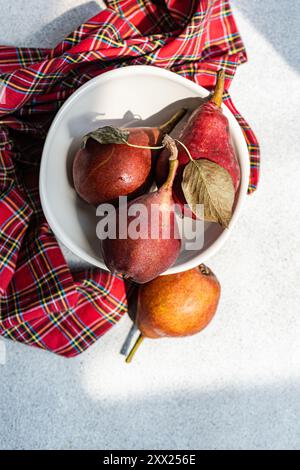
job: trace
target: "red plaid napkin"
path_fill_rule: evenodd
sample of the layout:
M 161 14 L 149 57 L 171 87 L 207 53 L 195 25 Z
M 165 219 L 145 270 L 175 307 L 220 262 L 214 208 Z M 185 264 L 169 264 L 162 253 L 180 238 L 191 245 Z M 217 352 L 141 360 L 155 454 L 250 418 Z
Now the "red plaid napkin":
M 0 334 L 8 338 L 49 350 L 61 355 L 71 357 L 84 351 L 112 326 L 128 310 L 125 286 L 122 280 L 98 269 L 90 269 L 84 272 L 71 273 L 41 210 L 38 192 L 38 174 L 40 158 L 47 131 L 56 112 L 67 98 L 80 86 L 92 78 L 108 70 L 125 65 L 149 64 L 169 69 L 208 88 L 214 87 L 217 72 L 222 66 L 226 71 L 226 87 L 227 91 L 238 64 L 246 61 L 246 53 L 227 0 L 171 0 L 164 2 L 145 0 L 112 0 L 106 2 L 108 8 L 81 26 L 53 50 L 0 46 Z M 227 93 L 225 102 L 237 118 L 243 130 L 249 149 L 251 165 L 250 191 L 255 190 L 258 178 L 259 148 L 254 134 L 236 110 Z

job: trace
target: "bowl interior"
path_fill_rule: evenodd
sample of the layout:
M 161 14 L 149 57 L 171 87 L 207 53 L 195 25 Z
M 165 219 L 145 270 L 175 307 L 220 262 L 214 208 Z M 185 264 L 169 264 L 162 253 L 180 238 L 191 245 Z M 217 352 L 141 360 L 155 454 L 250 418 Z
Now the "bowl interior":
M 137 125 L 159 125 L 181 107 L 187 107 L 190 113 L 208 93 L 205 89 L 173 73 L 153 67 L 146 66 L 124 67 L 107 73 L 90 81 L 73 94 L 61 109 L 53 122 L 45 144 L 42 160 L 40 178 L 40 189 L 42 205 L 47 219 L 56 236 L 74 253 L 88 262 L 105 269 L 100 252 L 100 243 L 96 235 L 96 225 L 98 221 L 95 209 L 82 201 L 75 193 L 72 180 L 72 162 L 82 138 L 87 132 L 106 125 L 119 127 Z M 179 272 L 197 265 L 204 261 L 219 248 L 231 231 L 238 214 L 247 189 L 249 173 L 249 163 L 247 147 L 241 130 L 235 119 L 226 106 L 223 111 L 229 120 L 232 139 L 240 161 L 242 176 L 241 185 L 230 229 L 224 230 L 218 225 L 213 223 L 205 223 L 203 248 L 195 250 L 187 250 L 187 243 L 191 241 L 184 238 L 180 255 L 175 264 L 167 273 Z M 184 123 L 184 119 L 176 128 L 175 134 L 179 132 L 180 128 Z

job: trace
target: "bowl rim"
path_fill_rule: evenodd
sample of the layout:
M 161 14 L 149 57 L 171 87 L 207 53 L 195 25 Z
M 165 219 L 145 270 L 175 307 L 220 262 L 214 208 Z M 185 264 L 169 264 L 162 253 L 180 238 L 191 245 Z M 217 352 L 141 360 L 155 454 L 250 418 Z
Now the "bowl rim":
M 209 91 L 200 85 L 172 71 L 149 65 L 134 65 L 122 67 L 105 72 L 90 80 L 74 92 L 66 101 L 58 111 L 49 129 L 44 146 L 41 159 L 39 179 L 39 188 L 41 204 L 44 214 L 49 225 L 58 240 L 64 244 L 67 248 L 81 259 L 93 265 L 108 271 L 107 267 L 101 260 L 94 257 L 87 253 L 75 244 L 60 225 L 57 220 L 47 201 L 46 186 L 46 173 L 47 157 L 49 153 L 50 142 L 67 108 L 76 100 L 89 89 L 118 76 L 126 76 L 134 74 L 138 72 L 163 77 L 176 82 L 183 83 L 192 90 L 199 93 L 199 88 L 202 95 L 208 95 Z M 206 261 L 214 255 L 223 245 L 230 235 L 240 215 L 242 207 L 247 195 L 250 172 L 250 165 L 249 154 L 245 138 L 243 132 L 234 115 L 224 103 L 221 107 L 231 114 L 233 118 L 230 123 L 230 127 L 235 126 L 235 135 L 239 136 L 238 141 L 239 150 L 238 157 L 241 170 L 241 179 L 239 193 L 232 218 L 229 225 L 208 248 L 191 259 L 180 264 L 171 266 L 163 275 L 179 273 L 193 268 Z

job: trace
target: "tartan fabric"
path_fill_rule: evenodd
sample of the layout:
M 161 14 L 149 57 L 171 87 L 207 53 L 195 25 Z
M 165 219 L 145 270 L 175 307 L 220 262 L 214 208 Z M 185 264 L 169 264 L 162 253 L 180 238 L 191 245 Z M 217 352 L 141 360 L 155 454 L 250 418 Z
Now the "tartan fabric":
M 8 338 L 46 349 L 67 357 L 75 356 L 91 345 L 115 323 L 127 311 L 127 298 L 131 289 L 119 278 L 97 269 L 71 273 L 41 210 L 38 191 L 38 174 L 40 158 L 47 131 L 58 109 L 77 88 L 99 74 L 117 67 L 144 64 L 167 68 L 210 89 L 215 85 L 217 72 L 222 66 L 226 72 L 226 91 L 225 102 L 237 118 L 242 128 L 248 145 L 251 163 L 250 192 L 256 188 L 259 169 L 259 147 L 253 132 L 234 107 L 228 91 L 238 65 L 247 60 L 245 49 L 227 0 L 171 0 L 164 2 L 156 0 L 106 0 L 107 8 L 85 23 L 52 50 L 48 49 L 17 48 L 4 46 L 0 47 L 0 334 Z

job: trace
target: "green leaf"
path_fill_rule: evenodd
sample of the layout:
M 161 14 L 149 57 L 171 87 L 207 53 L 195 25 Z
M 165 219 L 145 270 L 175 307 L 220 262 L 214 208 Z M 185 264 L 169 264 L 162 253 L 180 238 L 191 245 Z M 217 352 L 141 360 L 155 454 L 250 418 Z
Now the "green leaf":
M 188 162 L 184 170 L 182 184 L 182 189 L 185 196 L 186 200 L 194 214 L 200 218 L 203 216 L 198 212 L 197 215 L 197 204 L 204 204 L 204 220 L 218 223 L 223 227 L 227 228 L 232 217 L 232 212 L 235 196 L 235 192 L 233 182 L 231 177 L 227 170 L 215 163 L 205 159 L 199 159 Z

